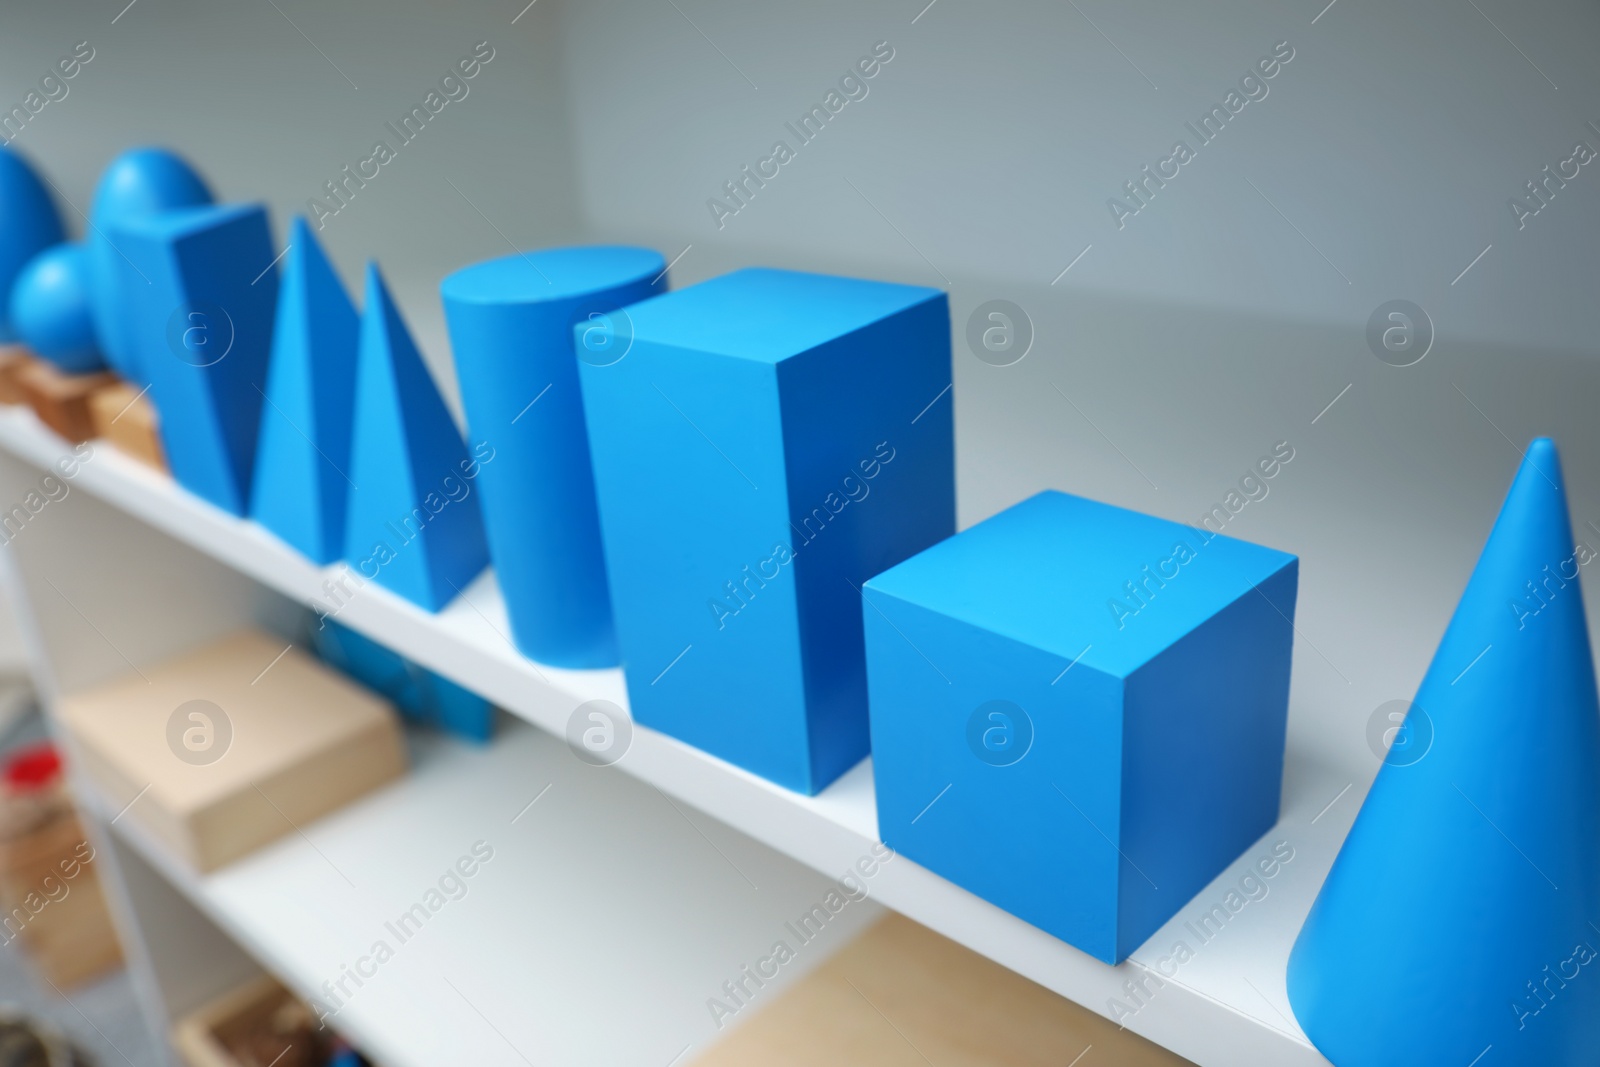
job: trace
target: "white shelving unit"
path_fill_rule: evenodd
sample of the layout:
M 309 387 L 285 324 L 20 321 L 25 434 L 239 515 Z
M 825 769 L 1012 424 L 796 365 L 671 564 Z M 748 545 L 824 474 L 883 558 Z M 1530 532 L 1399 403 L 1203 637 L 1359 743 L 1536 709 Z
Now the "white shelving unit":
M 435 616 L 367 583 L 338 611 L 339 620 L 473 689 L 539 729 L 512 728 L 484 751 L 441 742 L 424 745 L 408 779 L 213 875 L 196 877 L 116 814 L 129 798 L 96 797 L 121 874 L 130 927 L 143 928 L 141 910 L 190 908 L 303 994 L 317 996 L 452 860 L 482 838 L 500 855 L 412 952 L 404 945 L 335 1020 L 388 1064 L 567 1062 L 664 1064 L 716 1038 L 705 1002 L 878 841 L 870 759 L 815 798 L 796 795 L 652 730 L 636 728 L 628 754 L 613 768 L 593 769 L 570 757 L 561 740 L 571 711 L 592 698 L 627 706 L 621 671 L 574 672 L 537 665 L 514 651 L 492 572 Z M 1326 1064 L 1293 1021 L 1283 982 L 1292 941 L 1356 811 L 1365 785 L 1291 750 L 1281 822 L 1123 965 L 1110 968 L 899 857 L 869 880 L 871 903 L 844 909 L 841 928 L 862 925 L 879 905 L 902 913 L 1066 997 L 1109 1016 L 1114 998 L 1135 1009 L 1126 1027 L 1206 1067 L 1308 1067 Z M 328 598 L 344 566 L 316 568 L 259 527 L 223 513 L 100 443 L 60 503 L 51 503 L 13 539 L 9 559 L 42 675 L 59 691 L 111 676 L 247 621 L 279 625 Z M 249 970 L 205 932 L 192 947 L 143 943 L 134 954 L 156 1010 L 169 1017 L 187 1008 L 200 975 Z M 23 409 L 0 410 L 0 501 L 19 499 L 69 447 Z M 1201 943 L 1190 930 L 1280 841 L 1294 852 L 1241 920 Z M 1148 978 L 1179 939 L 1195 953 L 1172 977 Z M 449 1032 L 476 1035 L 470 1056 L 438 1044 Z M 802 951 L 794 975 L 826 955 Z M 548 784 L 549 795 L 513 819 Z

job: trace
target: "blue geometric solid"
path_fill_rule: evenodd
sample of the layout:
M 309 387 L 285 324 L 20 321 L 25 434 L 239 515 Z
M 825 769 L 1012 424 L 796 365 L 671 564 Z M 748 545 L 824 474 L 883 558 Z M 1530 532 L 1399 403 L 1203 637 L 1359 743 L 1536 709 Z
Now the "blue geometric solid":
M 634 718 L 793 790 L 814 794 L 867 755 L 869 742 L 859 589 L 864 580 L 950 534 L 954 528 L 954 475 L 949 318 L 946 296 L 934 289 L 753 268 L 627 307 L 632 347 L 580 366 L 608 573 Z
M 0 148 L 0 342 L 14 341 L 17 335 L 9 317 L 10 297 L 14 284 L 28 262 L 41 252 L 65 239 L 63 227 L 54 202 L 43 181 L 21 154 L 9 148 Z
M 351 677 L 388 698 L 408 720 L 431 726 L 469 740 L 485 743 L 493 737 L 494 706 L 484 698 L 394 652 L 386 646 L 330 618 L 313 632 L 313 643 L 319 656 Z
M 10 297 L 10 322 L 28 348 L 69 374 L 85 374 L 105 368 L 93 321 L 91 292 L 93 285 L 88 254 L 82 244 L 61 243 L 43 251 L 30 260 L 16 280 Z
M 509 256 L 469 266 L 444 279 L 441 288 L 470 435 L 496 444 L 496 460 L 481 472 L 483 512 L 491 553 L 518 649 L 534 659 L 565 668 L 615 667 L 618 656 L 596 507 L 592 469 L 573 341 L 574 324 L 601 320 L 621 307 L 666 291 L 665 262 L 658 253 L 646 249 L 610 246 L 556 249 Z
M 116 157 L 102 175 L 93 197 L 87 239 L 94 282 L 92 288 L 95 324 L 101 350 L 110 366 L 126 379 L 143 384 L 146 380 L 136 367 L 137 346 L 134 333 L 137 303 L 150 283 L 111 235 L 120 224 L 168 210 L 212 204 L 214 198 L 204 182 L 182 158 L 163 148 L 135 148 Z
M 1287 981 L 1293 1012 L 1317 1049 L 1341 1067 L 1390 1067 L 1450 1063 L 1536 1067 L 1593 1062 L 1600 1043 L 1600 789 L 1600 707 L 1578 569 L 1597 557 L 1592 543 L 1574 542 L 1559 458 L 1551 440 L 1532 442 L 1404 724 L 1405 744 L 1391 747 L 1299 935 L 1289 961 Z
M 305 221 L 297 216 L 292 222 L 275 325 L 255 471 L 251 516 L 312 560 L 324 564 L 342 557 L 348 504 L 350 453 L 360 319 L 344 288 Z
M 409 718 L 421 717 L 421 699 L 415 676 L 409 669 L 407 659 L 389 647 L 333 619 L 324 619 L 312 632 L 312 644 L 321 658 L 369 688 L 386 695 Z
M 1047 490 L 870 579 L 863 595 L 879 832 L 883 842 L 950 881 L 1109 964 L 1123 960 L 1275 822 L 1279 811 L 1298 567 L 1293 555 L 1055 491 Z
M 461 738 L 481 743 L 490 741 L 493 736 L 495 720 L 494 705 L 483 697 L 443 676 L 412 664 L 413 668 L 421 673 L 418 685 L 421 692 L 423 721 L 427 724 Z
M 436 611 L 452 599 L 488 565 L 488 553 L 473 481 L 496 453 L 491 442 L 478 443 L 471 456 L 374 263 L 367 264 L 365 305 L 361 321 L 356 402 L 351 445 L 349 507 L 346 529 L 346 557 L 367 577 L 427 610 Z
M 224 510 L 243 517 L 248 508 L 278 290 L 274 251 L 265 209 L 258 205 L 207 206 L 123 219 L 109 236 L 148 283 L 126 295 L 137 365 L 149 384 L 151 400 L 158 411 L 167 460 L 178 483 Z

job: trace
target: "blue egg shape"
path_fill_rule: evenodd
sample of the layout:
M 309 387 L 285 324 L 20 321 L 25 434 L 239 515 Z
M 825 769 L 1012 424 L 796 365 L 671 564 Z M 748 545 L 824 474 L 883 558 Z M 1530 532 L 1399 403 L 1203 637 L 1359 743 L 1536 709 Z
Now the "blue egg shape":
M 47 187 L 24 157 L 11 149 L 0 149 L 0 341 L 15 341 L 17 334 L 8 314 L 9 295 L 23 267 L 40 252 L 62 241 L 64 233 L 60 217 Z
M 165 148 L 143 147 L 126 151 L 111 162 L 98 183 L 91 208 L 92 225 L 88 239 L 93 317 L 100 348 L 111 367 L 130 380 L 143 382 L 134 362 L 135 350 L 129 324 L 134 318 L 131 302 L 148 283 L 115 245 L 111 234 L 117 224 L 168 210 L 213 203 L 212 193 L 203 180 L 183 158 Z
M 23 269 L 12 288 L 9 303 L 10 318 L 24 344 L 68 373 L 87 373 L 103 369 L 105 364 L 99 346 L 92 316 L 90 259 L 84 244 L 61 243 L 36 255 Z

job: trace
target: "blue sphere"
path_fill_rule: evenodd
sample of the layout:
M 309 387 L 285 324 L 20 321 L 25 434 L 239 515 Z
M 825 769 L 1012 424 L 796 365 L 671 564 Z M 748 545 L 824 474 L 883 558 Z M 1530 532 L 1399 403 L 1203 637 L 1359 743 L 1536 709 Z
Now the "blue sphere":
M 183 158 L 165 149 L 146 147 L 129 150 L 114 159 L 100 178 L 92 203 L 88 246 L 91 268 L 93 317 L 101 351 L 111 367 L 130 380 L 142 380 L 135 364 L 136 353 L 131 328 L 131 301 L 146 282 L 116 246 L 114 232 L 118 223 L 172 209 L 212 203 L 212 195 L 205 183 Z
M 36 172 L 20 154 L 9 149 L 0 149 L 0 341 L 16 340 L 15 328 L 8 315 L 9 295 L 24 266 L 39 252 L 64 240 L 64 231 L 52 197 Z
M 9 317 L 24 342 L 35 352 L 69 373 L 87 373 L 102 369 L 105 364 L 97 339 L 92 313 L 90 262 L 84 245 L 63 243 L 41 252 L 24 267 L 10 292 Z

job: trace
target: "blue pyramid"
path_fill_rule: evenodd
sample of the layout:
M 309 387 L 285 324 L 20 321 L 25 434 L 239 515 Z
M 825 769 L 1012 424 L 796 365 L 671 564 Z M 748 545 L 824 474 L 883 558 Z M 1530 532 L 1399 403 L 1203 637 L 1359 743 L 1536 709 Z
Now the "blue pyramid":
M 298 216 L 292 223 L 277 309 L 253 484 L 252 517 L 318 564 L 342 557 L 348 500 L 350 453 L 360 319 L 348 295 L 306 223 Z
M 1338 1067 L 1414 1067 L 1421 1064 L 1553 1065 L 1592 1062 L 1600 1042 L 1600 874 L 1600 712 L 1578 571 L 1596 552 L 1572 537 L 1559 458 L 1551 440 L 1533 442 L 1401 731 L 1410 736 L 1407 757 L 1385 761 L 1294 946 L 1286 974 L 1292 1008 L 1311 1041 Z
M 365 306 L 360 327 L 359 361 L 351 453 L 349 505 L 346 532 L 346 558 L 366 577 L 426 609 L 439 610 L 488 565 L 488 552 L 474 481 L 482 463 L 493 459 L 493 448 L 484 444 L 469 452 L 374 264 L 367 267 Z

